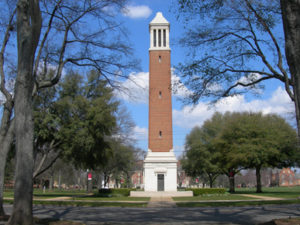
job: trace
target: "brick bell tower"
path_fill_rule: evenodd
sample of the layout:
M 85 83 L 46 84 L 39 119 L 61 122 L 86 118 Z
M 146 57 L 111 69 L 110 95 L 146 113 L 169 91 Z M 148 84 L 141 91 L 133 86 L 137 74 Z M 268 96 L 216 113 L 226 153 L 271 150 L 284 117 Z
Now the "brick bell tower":
M 170 24 L 163 16 L 161 12 L 158 12 L 153 20 L 149 23 L 150 37 L 149 60 L 149 113 L 148 152 L 144 161 L 145 191 L 177 191 L 177 161 L 173 151 L 172 118 L 172 106 L 171 77 L 170 54 L 169 40 Z

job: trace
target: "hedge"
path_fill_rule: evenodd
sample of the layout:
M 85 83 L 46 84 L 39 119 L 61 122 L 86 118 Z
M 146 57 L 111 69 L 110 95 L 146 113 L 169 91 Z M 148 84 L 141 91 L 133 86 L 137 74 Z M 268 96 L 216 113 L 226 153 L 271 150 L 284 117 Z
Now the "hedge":
M 226 190 L 223 188 L 188 188 L 185 190 L 189 191 L 193 191 L 193 195 L 196 196 L 210 194 L 225 194 Z
M 136 189 L 124 188 L 120 188 L 116 189 L 101 189 L 100 188 L 99 193 L 98 195 L 102 197 L 113 197 L 124 196 L 128 196 L 130 195 L 130 191 L 134 191 Z

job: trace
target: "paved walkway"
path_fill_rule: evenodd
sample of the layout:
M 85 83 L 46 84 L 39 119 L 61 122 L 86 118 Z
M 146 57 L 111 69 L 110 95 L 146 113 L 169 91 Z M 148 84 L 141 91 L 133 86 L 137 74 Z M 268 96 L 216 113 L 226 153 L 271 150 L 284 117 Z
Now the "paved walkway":
M 194 225 L 198 224 L 205 225 L 210 225 L 214 224 L 223 225 L 252 225 L 270 221 L 277 218 L 300 217 L 300 204 L 296 204 L 292 205 L 270 205 L 258 206 L 236 207 L 218 207 L 184 208 L 179 207 L 171 208 L 162 208 L 158 207 L 154 208 L 98 207 L 82 207 L 62 206 L 40 205 L 34 205 L 33 211 L 35 216 L 41 218 L 56 218 L 61 220 L 76 221 L 80 221 L 88 225 L 110 225 L 114 224 L 119 225 L 139 225 L 143 224 L 150 225 Z M 12 210 L 12 205 L 4 205 L 6 211 L 9 215 Z
M 155 208 L 159 207 L 164 208 L 170 208 L 177 207 L 176 204 L 172 198 L 173 197 L 165 197 L 162 196 L 158 197 L 151 197 L 151 198 L 147 206 L 149 208 Z

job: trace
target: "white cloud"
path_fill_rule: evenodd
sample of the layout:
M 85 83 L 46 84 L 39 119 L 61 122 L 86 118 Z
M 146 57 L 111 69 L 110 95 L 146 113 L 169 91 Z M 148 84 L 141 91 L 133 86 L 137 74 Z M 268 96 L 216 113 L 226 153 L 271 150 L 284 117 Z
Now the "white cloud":
M 262 77 L 261 74 L 257 73 L 251 73 L 246 76 L 241 77 L 238 81 L 239 82 L 245 84 L 253 82 L 258 80 Z M 263 92 L 263 91 L 260 87 L 261 84 L 259 83 L 256 84 L 248 87 L 245 87 L 240 85 L 235 88 L 237 90 L 246 90 L 251 92 L 255 94 L 262 94 Z
M 148 128 L 138 127 L 140 126 L 135 126 L 133 132 L 133 139 L 138 140 L 147 140 L 148 138 Z
M 8 92 L 12 95 L 13 95 L 14 88 L 15 84 L 15 79 L 11 78 L 7 80 L 5 84 L 5 86 Z M 4 104 L 6 100 L 6 98 L 2 92 L 0 92 L 0 105 Z
M 175 145 L 177 146 L 173 146 L 173 148 L 174 152 L 177 157 L 178 160 L 182 155 L 184 151 L 184 146 L 182 145 L 178 146 L 180 145 Z
M 117 97 L 124 100 L 129 102 L 140 103 L 147 103 L 148 99 L 148 95 L 149 89 L 148 90 L 149 82 L 149 73 L 147 72 L 141 72 L 139 73 L 132 73 L 130 74 L 128 79 L 121 84 L 121 88 L 119 88 L 123 91 L 116 90 L 115 93 L 116 97 Z
M 123 7 L 122 14 L 125 16 L 133 19 L 142 18 L 147 18 L 151 15 L 152 11 L 148 6 L 144 5 L 135 6 L 131 5 L 129 5 L 124 8 Z
M 121 88 L 119 88 L 123 91 L 117 90 L 115 91 L 115 95 L 119 98 L 129 102 L 136 103 L 147 103 L 148 101 L 149 85 L 149 72 L 141 72 L 137 73 L 132 73 L 130 74 L 128 79 L 121 84 Z M 172 82 L 172 86 L 176 86 L 176 91 L 172 95 L 180 98 L 183 97 L 187 97 L 191 92 L 181 83 L 180 82 L 180 78 L 175 74 L 174 74 L 172 70 L 172 76 L 171 80 Z
M 261 74 L 257 73 L 250 73 L 246 76 L 241 77 L 238 81 L 239 82 L 246 84 L 250 82 L 253 82 L 261 78 L 262 77 Z M 243 87 L 239 86 L 237 87 L 241 87 L 241 88 Z
M 275 113 L 281 116 L 286 116 L 290 113 L 294 111 L 294 106 L 289 97 L 285 91 L 282 87 L 278 87 L 272 94 L 271 98 L 267 99 L 256 99 L 251 101 L 247 101 L 243 95 L 239 95 L 225 98 L 218 102 L 215 106 L 211 106 L 206 103 L 202 102 L 195 106 L 186 106 L 181 110 L 173 110 L 173 121 L 174 125 L 185 128 L 191 128 L 197 125 L 201 126 L 205 120 L 209 119 L 216 111 L 223 113 L 227 111 L 234 112 L 250 111 L 255 112 L 262 112 L 265 114 L 271 113 Z
M 188 96 L 193 93 L 182 83 L 181 84 L 180 77 L 175 74 L 173 68 L 172 70 L 172 75 L 171 79 L 173 92 L 173 95 L 180 98 L 188 97 Z

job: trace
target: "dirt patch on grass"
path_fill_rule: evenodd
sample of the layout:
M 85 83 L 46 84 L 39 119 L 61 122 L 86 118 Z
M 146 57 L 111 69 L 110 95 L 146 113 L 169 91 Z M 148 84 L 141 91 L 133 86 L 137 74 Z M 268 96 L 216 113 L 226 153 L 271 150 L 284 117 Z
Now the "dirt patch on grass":
M 269 222 L 263 223 L 259 225 L 300 225 L 300 218 L 290 218 L 286 219 L 276 219 Z

